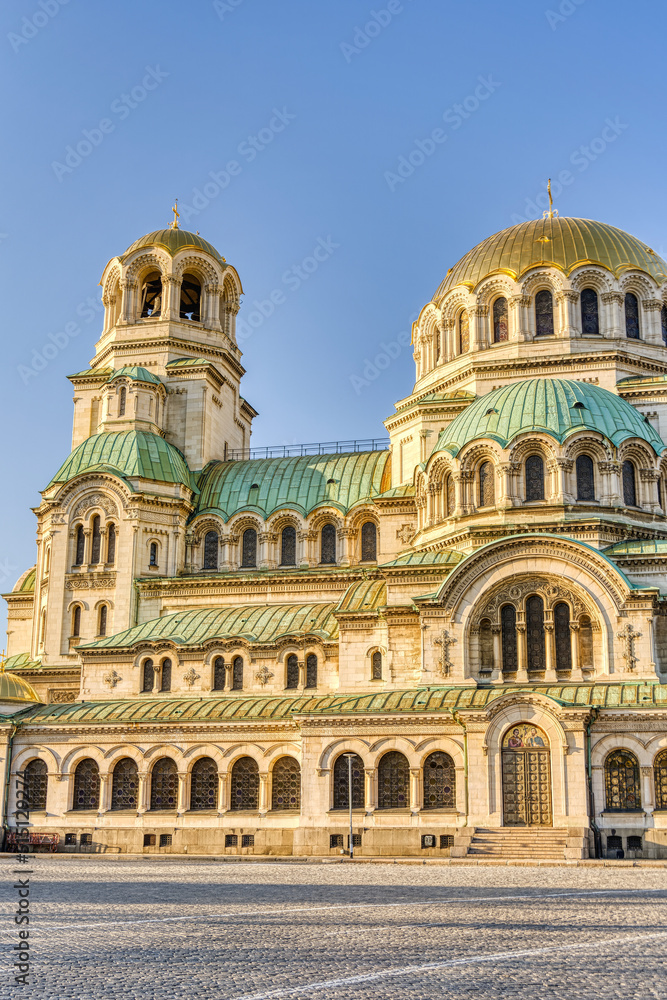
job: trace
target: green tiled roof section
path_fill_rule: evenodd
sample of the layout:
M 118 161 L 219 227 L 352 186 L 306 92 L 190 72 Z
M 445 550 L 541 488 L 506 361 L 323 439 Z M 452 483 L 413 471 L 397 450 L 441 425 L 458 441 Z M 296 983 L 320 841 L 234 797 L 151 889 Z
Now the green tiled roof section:
M 34 593 L 36 577 L 36 566 L 33 566 L 23 574 L 17 583 L 14 589 L 13 593 Z
M 149 233 L 135 241 L 126 251 L 122 258 L 145 246 L 157 245 L 163 247 L 171 257 L 179 251 L 187 247 L 197 248 L 210 254 L 222 263 L 226 262 L 213 245 L 197 234 L 181 229 L 168 228 Z
M 415 487 L 413 483 L 405 483 L 385 491 L 377 496 L 386 499 L 408 497 L 413 497 L 415 494 Z
M 455 456 L 465 444 L 480 438 L 494 439 L 504 448 L 520 434 L 538 431 L 549 434 L 561 443 L 574 432 L 586 429 L 599 432 L 617 446 L 629 438 L 639 438 L 647 442 L 659 455 L 666 447 L 655 429 L 627 402 L 615 394 L 598 386 L 572 380 L 545 378 L 535 378 L 520 381 L 497 389 L 477 399 L 451 422 L 440 434 L 434 452 L 445 450 Z
M 89 368 L 77 373 L 72 374 L 67 378 L 90 377 L 107 378 L 114 373 L 114 369 L 110 367 L 105 367 L 101 368 Z
M 395 560 L 382 564 L 385 567 L 420 566 L 430 566 L 428 565 L 454 567 L 465 557 L 464 553 L 451 550 L 443 551 L 431 551 L 404 553 L 398 556 Z
M 578 707 L 664 709 L 667 704 L 667 686 L 655 681 L 618 683 L 502 686 L 492 688 L 454 687 L 420 688 L 387 692 L 348 695 L 336 694 L 321 696 L 217 697 L 159 700 L 138 698 L 127 700 L 46 705 L 36 708 L 22 720 L 25 724 L 44 725 L 155 723 L 173 724 L 288 719 L 294 716 L 313 715 L 327 716 L 375 714 L 389 715 L 442 713 L 449 714 L 453 709 L 485 710 L 489 704 L 509 695 L 542 694 L 560 705 Z
M 143 382 L 160 385 L 162 381 L 147 369 L 141 366 L 124 366 L 115 371 L 108 381 L 110 382 L 120 377 L 127 377 L 135 381 Z
M 642 241 L 615 227 L 592 220 L 563 217 L 549 217 L 515 225 L 489 237 L 473 248 L 450 269 L 433 298 L 434 302 L 439 303 L 448 291 L 459 283 L 465 283 L 473 287 L 486 277 L 499 271 L 518 277 L 533 267 L 543 264 L 559 266 L 567 275 L 577 266 L 588 261 L 598 263 L 616 275 L 629 267 L 640 269 L 648 273 L 660 284 L 667 278 L 667 264 Z
M 36 669 L 41 667 L 41 660 L 32 660 L 29 653 L 25 652 L 26 653 L 16 654 L 6 660 L 4 664 L 4 669 L 10 671 L 24 669 Z
M 655 385 L 659 385 L 662 383 L 667 383 L 667 375 L 657 375 L 655 376 L 631 376 L 625 377 L 617 381 L 616 385 L 622 388 L 628 388 L 638 384 L 638 386 L 645 385 L 650 386 Z
M 409 399 L 396 407 L 397 413 L 411 407 L 417 407 L 423 404 L 438 403 L 457 400 L 472 400 L 476 398 L 475 394 L 463 389 L 459 389 L 443 393 L 437 392 L 429 393 L 416 399 Z
M 120 433 L 103 433 L 92 436 L 78 446 L 63 464 L 49 484 L 64 483 L 85 472 L 103 467 L 124 478 L 136 477 L 163 483 L 181 483 L 189 488 L 194 488 L 189 470 L 181 452 L 158 435 L 142 431 L 128 431 Z
M 387 590 L 385 580 L 364 580 L 351 585 L 346 592 L 336 609 L 339 612 L 346 612 L 369 611 L 375 610 L 386 605 L 387 601 Z
M 306 515 L 319 505 L 326 504 L 346 513 L 356 504 L 370 499 L 380 491 L 382 475 L 389 456 L 387 451 L 308 456 L 229 462 L 215 462 L 208 465 L 198 480 L 201 492 L 198 513 L 215 510 L 226 520 L 239 510 L 253 510 L 266 517 L 277 510 L 287 507 Z
M 617 543 L 603 550 L 605 555 L 613 557 L 623 555 L 658 555 L 667 556 L 667 539 L 655 539 L 651 540 L 630 540 Z
M 200 357 L 195 358 L 180 358 L 172 360 L 166 364 L 166 368 L 181 367 L 200 366 L 213 363 L 207 359 Z
M 326 641 L 338 638 L 338 626 L 333 614 L 336 605 L 329 603 L 300 605 L 266 605 L 213 608 L 179 612 L 148 621 L 120 633 L 78 646 L 79 649 L 126 648 L 139 642 L 168 640 L 182 646 L 199 646 L 208 640 L 235 637 L 244 638 L 253 643 L 269 643 L 283 636 L 314 635 Z

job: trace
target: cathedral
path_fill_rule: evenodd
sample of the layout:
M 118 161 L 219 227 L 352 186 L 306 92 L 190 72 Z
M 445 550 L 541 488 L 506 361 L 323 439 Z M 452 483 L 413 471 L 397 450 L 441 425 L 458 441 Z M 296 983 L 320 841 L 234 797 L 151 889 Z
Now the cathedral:
M 383 441 L 264 449 L 250 447 L 254 407 L 241 395 L 244 369 L 235 329 L 243 291 L 239 273 L 211 243 L 177 225 L 145 235 L 109 262 L 101 277 L 104 322 L 90 366 L 70 376 L 74 402 L 72 452 L 46 472 L 36 518 L 36 560 L 8 594 L 8 654 L 0 675 L 0 756 L 5 844 L 16 834 L 17 787 L 24 780 L 30 802 L 30 834 L 60 851 L 308 856 L 337 856 L 354 846 L 355 856 L 562 859 L 667 857 L 667 264 L 641 240 L 606 223 L 561 217 L 552 208 L 539 220 L 520 223 L 487 238 L 451 267 L 413 325 L 415 385 L 386 421 Z

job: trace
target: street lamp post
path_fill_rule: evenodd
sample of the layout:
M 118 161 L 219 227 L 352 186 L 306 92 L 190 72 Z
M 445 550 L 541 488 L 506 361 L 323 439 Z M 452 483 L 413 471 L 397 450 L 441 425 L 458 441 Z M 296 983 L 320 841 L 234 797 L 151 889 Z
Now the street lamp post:
M 352 753 L 347 753 L 344 755 L 348 760 L 348 794 L 349 816 L 349 855 L 352 860 L 354 856 L 353 838 L 352 791 L 352 761 L 356 754 Z

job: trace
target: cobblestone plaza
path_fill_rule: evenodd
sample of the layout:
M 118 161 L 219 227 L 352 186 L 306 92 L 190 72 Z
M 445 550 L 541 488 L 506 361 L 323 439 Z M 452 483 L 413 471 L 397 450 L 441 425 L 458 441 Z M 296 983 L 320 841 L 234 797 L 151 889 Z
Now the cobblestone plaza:
M 258 1000 L 304 996 L 316 1000 L 365 1000 L 371 998 L 556 998 L 639 1000 L 667 997 L 665 970 L 667 870 L 660 867 L 542 867 L 345 863 L 113 860 L 38 857 L 31 866 L 31 982 L 22 995 L 48 1000 L 111 1000 L 140 997 L 161 1000 Z M 15 938 L 10 914 L 3 920 L 3 967 Z M 2 864 L 7 888 L 20 867 L 5 857 Z M 12 973 L 7 969 L 2 974 L 1 997 L 9 996 Z M 5 891 L 3 909 L 11 914 L 10 893 Z

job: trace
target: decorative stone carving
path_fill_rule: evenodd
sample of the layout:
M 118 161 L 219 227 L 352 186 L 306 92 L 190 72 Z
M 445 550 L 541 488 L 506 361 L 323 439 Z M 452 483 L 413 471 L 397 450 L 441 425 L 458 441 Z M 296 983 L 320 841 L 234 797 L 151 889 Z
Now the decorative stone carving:
M 642 637 L 642 633 L 635 630 L 631 623 L 627 623 L 622 630 L 617 633 L 617 638 L 622 640 L 624 651 L 622 655 L 626 662 L 627 667 L 629 671 L 634 671 L 638 659 L 634 654 L 634 644 L 635 640 Z
M 104 494 L 94 493 L 83 498 L 74 508 L 73 515 L 75 517 L 94 507 L 98 507 L 105 511 L 108 516 L 118 516 L 118 510 L 115 503 Z
M 268 670 L 267 666 L 263 665 L 259 670 L 255 672 L 255 678 L 263 687 L 274 677 L 274 673 Z
M 396 530 L 396 538 L 404 544 L 408 544 L 414 536 L 414 530 L 410 524 L 402 524 L 399 529 Z
M 537 594 L 543 598 L 546 611 L 552 609 L 555 603 L 564 599 L 571 603 L 575 617 L 585 614 L 596 617 L 594 611 L 572 590 L 544 577 L 530 576 L 504 583 L 493 592 L 493 596 L 484 602 L 474 615 L 472 626 L 478 628 L 480 620 L 486 617 L 497 623 L 500 607 L 505 604 L 511 604 L 519 610 L 524 598 L 530 594 Z
M 448 677 L 451 673 L 452 663 L 450 655 L 450 646 L 459 641 L 450 634 L 447 629 L 443 629 L 440 635 L 433 640 L 434 644 L 441 646 L 441 655 L 439 659 L 439 673 L 444 677 Z
M 108 685 L 112 689 L 114 689 L 118 683 L 122 680 L 122 676 L 118 674 L 114 669 L 104 675 L 103 679 L 104 683 Z
M 79 691 L 73 690 L 68 690 L 50 689 L 48 692 L 48 701 L 52 704 L 66 704 L 75 702 Z
M 183 676 L 184 682 L 191 688 L 200 677 L 200 676 L 192 666 Z
M 67 579 L 65 585 L 65 589 L 70 591 L 91 589 L 96 590 L 113 589 L 116 584 L 116 574 L 107 574 L 103 576 L 83 575 L 73 576 Z

